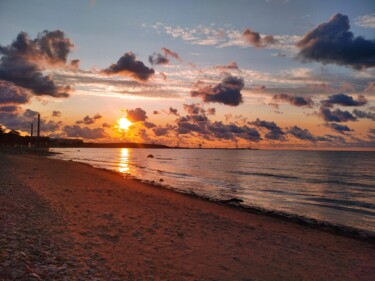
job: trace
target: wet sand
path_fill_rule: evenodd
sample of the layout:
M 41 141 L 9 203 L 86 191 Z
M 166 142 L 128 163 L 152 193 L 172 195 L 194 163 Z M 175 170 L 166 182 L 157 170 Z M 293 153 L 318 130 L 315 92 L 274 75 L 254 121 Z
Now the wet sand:
M 337 235 L 277 218 L 249 212 L 127 179 L 116 173 L 93 168 L 85 164 L 56 160 L 30 155 L 12 155 L 0 153 L 0 280 L 375 280 L 375 244 Z

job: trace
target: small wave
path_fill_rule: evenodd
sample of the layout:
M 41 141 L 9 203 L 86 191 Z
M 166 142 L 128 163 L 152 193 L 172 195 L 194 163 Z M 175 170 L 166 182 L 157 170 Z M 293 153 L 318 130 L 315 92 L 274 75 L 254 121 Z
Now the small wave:
M 326 198 L 318 198 L 306 197 L 305 200 L 317 202 L 326 203 L 340 204 L 342 205 L 360 207 L 375 210 L 375 204 L 374 204 L 363 202 L 349 200 L 345 200 Z
M 375 212 L 367 210 L 357 209 L 351 208 L 349 207 L 329 205 L 312 203 L 305 202 L 304 204 L 321 207 L 325 208 L 329 208 L 339 210 L 345 211 L 353 213 L 357 213 L 359 214 L 366 215 L 374 217 L 375 216 Z
M 166 175 L 170 175 L 174 177 L 182 178 L 193 177 L 192 175 L 186 174 L 184 173 L 170 172 L 162 170 L 157 170 L 156 169 L 157 173 Z
M 237 171 L 228 171 L 228 173 L 236 174 L 241 175 L 257 176 L 268 177 L 280 178 L 287 179 L 299 179 L 298 177 L 285 175 L 276 174 L 264 173 L 251 172 Z
M 314 179 L 308 179 L 307 181 L 311 183 L 331 184 L 343 185 L 347 186 L 356 187 L 371 188 L 375 188 L 375 186 L 374 185 L 370 185 L 361 183 L 357 183 L 342 181 L 338 180 Z

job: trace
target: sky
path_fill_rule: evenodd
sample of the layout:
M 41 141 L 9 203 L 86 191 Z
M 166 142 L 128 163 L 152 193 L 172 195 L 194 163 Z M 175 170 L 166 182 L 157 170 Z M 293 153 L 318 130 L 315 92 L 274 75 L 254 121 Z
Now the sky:
M 0 125 L 9 130 L 18 130 L 24 135 L 29 134 L 30 123 L 36 122 L 37 114 L 42 114 L 41 130 L 43 135 L 58 138 L 78 138 L 88 142 L 115 142 L 126 141 L 163 144 L 184 147 L 231 147 L 270 149 L 375 149 L 375 2 L 371 0 L 334 1 L 306 0 L 162 1 L 84 1 L 0 0 Z M 132 121 L 129 128 L 122 127 L 118 122 L 122 117 Z

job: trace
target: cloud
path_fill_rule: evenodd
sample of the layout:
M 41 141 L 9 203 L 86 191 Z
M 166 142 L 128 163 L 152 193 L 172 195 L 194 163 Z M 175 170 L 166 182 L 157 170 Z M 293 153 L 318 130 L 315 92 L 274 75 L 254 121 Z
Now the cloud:
M 159 23 L 148 27 L 150 27 L 158 32 L 164 32 L 174 38 L 178 38 L 192 45 L 215 46 L 219 48 L 229 47 L 233 46 L 244 47 L 252 46 L 244 36 L 244 31 L 242 30 L 229 29 L 220 27 L 206 26 L 201 25 L 189 28 L 185 28 L 178 26 L 171 26 Z M 267 35 L 264 36 L 260 35 L 260 41 L 259 45 L 263 47 L 277 49 L 294 52 L 296 48 L 295 43 L 301 39 L 301 37 L 296 35 L 287 35 L 277 35 L 273 36 Z
M 362 37 L 354 37 L 353 33 L 349 31 L 350 28 L 348 15 L 336 14 L 327 23 L 323 23 L 314 29 L 305 34 L 304 37 L 296 44 L 300 49 L 298 56 L 302 61 L 316 61 L 325 64 L 334 64 L 341 65 L 358 69 L 370 68 L 375 66 L 375 40 L 367 40 Z
M 307 129 L 303 129 L 297 126 L 293 126 L 287 130 L 287 133 L 292 135 L 297 138 L 301 140 L 306 140 L 314 142 L 316 141 L 316 139 Z
M 366 15 L 358 17 L 358 19 L 356 21 L 356 25 L 363 27 L 370 28 L 375 28 L 375 14 L 369 14 L 371 15 Z
M 203 101 L 207 103 L 214 102 L 232 106 L 237 106 L 243 102 L 241 91 L 244 87 L 244 79 L 232 76 L 228 76 L 221 80 L 223 81 L 214 87 L 210 86 L 201 87 L 199 82 L 196 86 L 197 89 L 194 90 L 190 93 L 192 97 L 202 97 Z
M 127 120 L 128 118 L 131 122 L 135 122 L 146 121 L 147 117 L 146 111 L 140 108 L 136 108 L 132 110 L 127 110 Z
M 375 140 L 375 128 L 370 128 L 368 131 L 368 135 L 367 135 L 369 139 L 374 140 Z
M 103 123 L 102 126 L 104 128 L 111 128 L 112 126 L 111 125 L 107 123 Z
M 165 56 L 164 56 L 161 54 L 157 53 L 153 53 L 153 54 L 149 56 L 149 62 L 153 65 L 158 65 L 169 64 L 170 60 Z
M 54 31 L 46 31 L 39 33 L 36 39 L 31 40 L 25 32 L 20 32 L 15 40 L 11 45 L 5 46 L 0 46 L 1 61 L 0 62 L 0 79 L 11 82 L 20 87 L 31 90 L 34 95 L 48 95 L 54 97 L 69 97 L 70 86 L 59 86 L 53 81 L 51 77 L 43 74 L 46 67 L 53 67 L 57 65 L 63 65 L 67 62 L 67 57 L 73 46 L 73 44 L 70 39 L 66 38 L 64 32 L 59 29 Z
M 162 50 L 162 51 L 165 55 L 166 56 L 170 56 L 180 61 L 182 61 L 182 60 L 179 55 L 180 54 L 178 54 L 175 52 L 174 52 L 167 48 L 163 47 Z
M 136 80 L 144 82 L 148 80 L 155 73 L 154 69 L 146 67 L 143 62 L 136 60 L 135 53 L 129 52 L 123 55 L 117 62 L 118 63 L 113 64 L 109 67 L 103 70 L 103 72 L 109 75 L 115 74 L 119 74 L 131 77 Z
M 247 126 L 240 126 L 233 124 L 224 124 L 221 122 L 216 122 L 218 121 L 208 124 L 208 130 L 215 138 L 231 140 L 233 141 L 237 141 L 236 138 L 240 138 L 253 142 L 258 142 L 262 139 L 259 132 L 255 129 Z
M 216 69 L 223 70 L 223 71 L 226 70 L 240 70 L 236 62 L 232 62 L 226 65 L 219 65 L 215 66 Z
M 357 117 L 363 119 L 369 119 L 373 121 L 375 121 L 375 113 L 368 112 L 355 109 L 354 111 L 353 109 L 353 114 Z
M 83 120 L 76 121 L 76 124 L 84 124 L 89 125 L 95 123 L 95 121 L 102 118 L 103 117 L 99 114 L 97 114 L 92 117 L 88 116 L 88 115 L 83 118 Z
M 319 115 L 327 122 L 340 122 L 357 121 L 357 118 L 347 111 L 341 111 L 340 109 L 332 110 L 328 108 L 321 108 L 320 111 Z
M 355 130 L 350 129 L 349 127 L 345 125 L 341 125 L 336 123 L 327 123 L 323 125 L 328 128 L 329 128 L 334 131 L 342 134 L 345 134 L 345 132 L 350 132 Z
M 19 111 L 20 109 L 20 107 L 15 105 L 9 105 L 5 106 L 0 106 L 0 113 L 15 113 Z
M 322 106 L 328 108 L 332 108 L 336 103 L 336 105 L 347 106 L 362 106 L 368 103 L 367 99 L 362 95 L 359 95 L 355 101 L 352 96 L 349 96 L 341 93 L 334 95 L 330 95 L 327 100 L 322 100 L 321 102 Z
M 211 141 L 219 139 L 237 142 L 239 138 L 249 141 L 254 142 L 258 142 L 262 139 L 259 133 L 256 129 L 245 126 L 240 126 L 233 124 L 225 124 L 221 122 L 216 121 L 212 123 L 205 115 L 197 114 L 193 114 L 195 115 L 180 117 L 177 121 L 177 133 L 180 135 L 193 134 L 197 134 L 203 138 Z
M 209 115 L 215 115 L 216 113 L 216 109 L 214 108 L 209 108 L 206 110 L 206 114 Z
M 101 139 L 107 137 L 107 135 L 104 129 L 102 128 L 97 128 L 91 129 L 87 127 L 81 127 L 77 125 L 72 125 L 74 126 L 64 126 L 63 130 L 69 138 L 70 137 L 75 138 L 94 139 Z
M 170 130 L 170 128 L 166 127 L 159 127 L 161 126 L 153 128 L 153 131 L 155 135 L 161 137 L 159 136 L 164 136 L 169 134 Z
M 178 111 L 177 109 L 170 107 L 169 110 L 169 114 L 176 115 L 174 116 L 179 116 Z
M 305 97 L 292 95 L 286 94 L 276 94 L 278 95 L 274 95 L 272 99 L 277 102 L 284 101 L 285 101 L 292 105 L 296 106 L 301 107 L 305 106 L 310 108 L 313 107 L 314 103 L 312 99 L 309 97 Z
M 275 140 L 284 141 L 286 140 L 285 135 L 285 134 L 279 126 L 274 122 L 263 121 L 258 118 L 254 121 L 248 123 L 250 124 L 258 127 L 267 129 L 269 131 L 265 134 L 265 138 L 269 140 Z
M 267 35 L 262 37 L 259 33 L 251 30 L 252 29 L 247 28 L 242 34 L 243 38 L 245 39 L 247 43 L 257 48 L 262 48 L 268 45 L 274 44 L 278 41 L 271 35 Z
M 28 91 L 23 88 L 17 86 L 10 82 L 0 81 L 0 104 L 23 104 L 28 103 L 30 99 L 30 95 Z
M 19 107 L 18 110 L 14 111 L 9 110 L 7 111 L 0 112 L 0 124 L 4 125 L 9 129 L 19 130 L 29 132 L 31 123 L 36 123 L 37 119 L 38 112 L 30 109 L 26 109 L 21 115 Z M 57 122 L 50 120 L 45 119 L 47 118 L 42 118 L 40 123 L 41 127 L 41 135 L 48 135 L 51 131 L 55 131 L 59 129 L 61 125 L 61 121 Z
M 157 126 L 155 124 L 151 122 L 143 121 L 143 125 L 147 128 L 149 128 L 147 129 L 153 128 Z
M 188 115 L 194 115 L 201 114 L 205 114 L 205 110 L 200 106 L 202 105 L 195 103 L 191 103 L 193 104 L 183 104 L 184 110 L 187 111 Z
M 52 117 L 61 117 L 61 111 L 53 111 L 52 113 Z
M 79 67 L 80 60 L 79 59 L 75 59 L 70 61 L 70 66 L 75 70 L 77 70 Z
M 317 140 L 320 141 L 332 143 L 339 144 L 344 144 L 346 143 L 345 139 L 341 136 L 326 134 L 327 135 L 317 137 Z
M 364 92 L 375 92 L 375 82 L 369 82 L 368 85 L 364 90 Z

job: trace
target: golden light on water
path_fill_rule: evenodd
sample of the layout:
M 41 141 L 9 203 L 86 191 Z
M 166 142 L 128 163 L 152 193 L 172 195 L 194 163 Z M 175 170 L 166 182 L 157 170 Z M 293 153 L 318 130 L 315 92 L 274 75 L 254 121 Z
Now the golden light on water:
M 125 117 L 121 117 L 118 121 L 117 119 L 117 126 L 120 132 L 121 131 L 127 131 L 129 128 L 133 123 L 126 118 Z
M 120 155 L 119 159 L 120 159 L 118 166 L 118 168 L 119 172 L 124 173 L 129 173 L 130 171 L 128 163 L 129 161 L 129 152 L 127 148 L 122 148 L 120 151 Z

